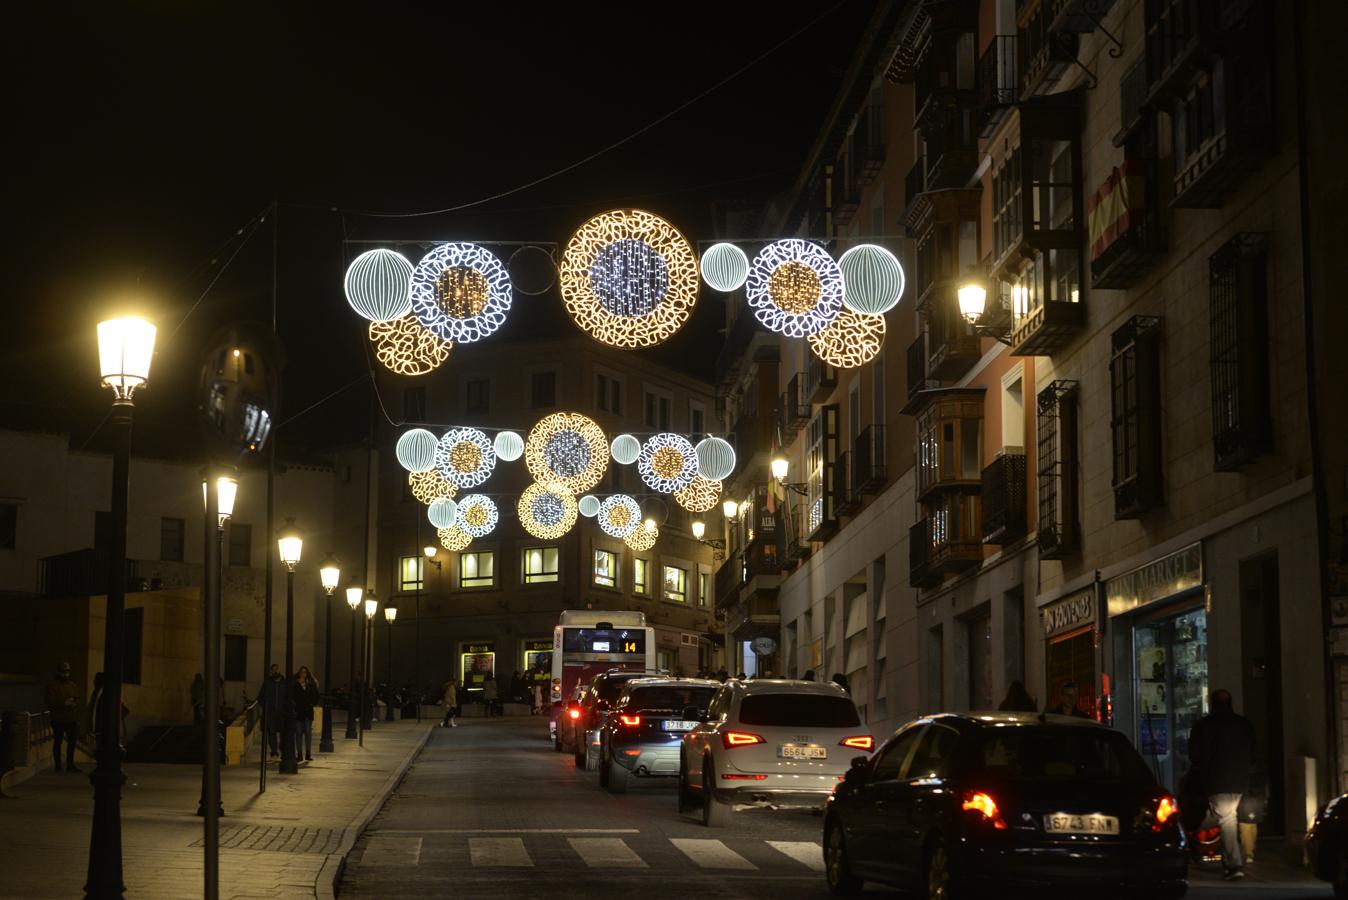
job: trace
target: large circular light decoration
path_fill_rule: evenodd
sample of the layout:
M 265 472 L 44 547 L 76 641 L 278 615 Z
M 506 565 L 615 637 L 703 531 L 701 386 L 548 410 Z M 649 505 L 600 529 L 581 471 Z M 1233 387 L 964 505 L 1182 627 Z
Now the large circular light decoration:
M 544 417 L 531 430 L 525 443 L 525 460 L 529 471 L 537 482 L 545 484 L 559 482 L 574 494 L 581 494 L 595 486 L 603 476 L 608 464 L 608 440 L 599 425 L 581 413 L 559 412 Z
M 469 427 L 453 428 L 445 433 L 438 442 L 435 454 L 435 467 L 449 480 L 462 489 L 474 487 L 485 481 L 493 471 L 496 461 L 493 443 L 481 430 Z
M 437 534 L 442 547 L 450 551 L 460 551 L 466 549 L 472 541 L 472 536 L 456 525 L 451 527 L 438 529 Z
M 623 494 L 615 494 L 607 497 L 602 501 L 597 517 L 601 529 L 607 534 L 616 538 L 625 538 L 642 525 L 642 517 L 640 505 L 630 496 Z
M 631 348 L 658 345 L 673 335 L 688 318 L 697 299 L 697 259 L 686 238 L 666 220 L 645 211 L 628 209 L 605 212 L 584 223 L 567 243 L 559 269 L 561 293 L 568 311 L 577 325 L 599 341 L 614 346 Z
M 700 263 L 701 273 L 704 281 L 715 290 L 728 293 L 736 290 L 745 283 L 749 270 L 749 261 L 746 255 L 738 246 L 728 243 L 717 243 L 708 249 L 702 256 Z
M 438 439 L 428 430 L 421 428 L 414 428 L 399 436 L 395 450 L 397 460 L 404 469 L 410 472 L 423 472 L 434 468 L 434 456 Z
M 698 462 L 694 447 L 688 440 L 680 435 L 666 432 L 654 435 L 644 443 L 637 461 L 638 470 L 645 484 L 653 490 L 669 494 L 687 487 L 697 474 Z
M 508 462 L 517 460 L 524 452 L 524 440 L 518 433 L 511 431 L 500 431 L 494 441 L 494 449 L 496 454 L 500 459 Z
M 481 246 L 463 242 L 438 245 L 426 254 L 415 268 L 411 280 L 411 309 L 424 327 L 441 339 L 462 343 L 474 342 L 492 334 L 504 323 L 512 302 L 512 289 L 505 267 L 495 255 Z
M 865 364 L 875 358 L 883 345 L 886 328 L 886 321 L 884 315 L 864 315 L 845 308 L 834 322 L 819 332 L 807 338 L 813 352 L 827 364 L 839 368 L 854 368 Z
M 620 434 L 612 440 L 611 453 L 614 460 L 621 464 L 627 465 L 636 461 L 641 452 L 641 441 L 629 434 Z
M 437 529 L 451 527 L 455 524 L 457 516 L 457 505 L 454 500 L 446 498 L 436 498 L 430 502 L 427 512 L 428 519 Z
M 593 518 L 598 514 L 601 504 L 598 498 L 593 495 L 588 494 L 581 497 L 578 503 L 578 508 L 579 514 L 588 518 Z
M 755 258 L 746 281 L 746 297 L 757 319 L 769 329 L 794 338 L 801 338 L 820 331 L 835 319 L 842 308 L 843 280 L 837 264 L 820 245 L 801 239 L 785 239 L 766 245 Z
M 458 493 L 458 487 L 450 481 L 435 467 L 423 472 L 409 473 L 408 484 L 415 498 L 426 505 L 439 498 L 451 499 Z
M 578 510 L 576 500 L 566 487 L 560 484 L 541 484 L 535 483 L 526 488 L 518 501 L 517 510 L 521 524 L 530 535 L 543 540 L 555 540 L 566 534 L 575 525 Z
M 380 248 L 367 251 L 356 257 L 348 267 L 343 281 L 347 302 L 359 315 L 373 322 L 386 322 L 406 316 L 412 310 L 409 289 L 414 267 L 405 257 L 395 251 Z
M 498 520 L 498 513 L 496 505 L 490 498 L 480 494 L 473 494 L 463 497 L 458 504 L 456 526 L 475 538 L 485 537 L 494 529 Z
M 686 487 L 674 493 L 674 498 L 679 505 L 690 512 L 706 512 L 714 508 L 718 505 L 723 483 L 718 480 L 711 480 L 699 475 Z
M 905 275 L 901 264 L 889 250 L 875 244 L 861 244 L 846 250 L 838 260 L 838 267 L 842 275 L 844 287 L 842 301 L 847 308 L 864 315 L 882 315 L 892 309 L 899 301 L 905 288 Z
M 658 540 L 659 532 L 659 527 L 648 527 L 643 524 L 623 539 L 625 544 L 637 552 L 645 552 L 650 550 Z
M 368 329 L 369 337 L 375 348 L 375 355 L 380 364 L 395 374 L 407 376 L 417 376 L 431 373 L 448 359 L 453 342 L 442 340 L 422 327 L 415 315 L 410 313 L 397 319 L 385 322 L 370 322 Z
M 698 464 L 698 474 L 709 481 L 720 481 L 728 477 L 733 472 L 736 460 L 734 449 L 727 441 L 718 437 L 707 437 L 700 441 L 695 448 Z

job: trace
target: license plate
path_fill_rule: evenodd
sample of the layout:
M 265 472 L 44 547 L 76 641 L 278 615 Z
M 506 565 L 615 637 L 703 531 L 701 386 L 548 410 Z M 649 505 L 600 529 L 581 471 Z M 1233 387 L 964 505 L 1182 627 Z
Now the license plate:
M 697 722 L 688 720 L 665 720 L 661 723 L 664 731 L 677 731 L 684 732 L 692 730 L 697 724 Z
M 827 748 L 816 746 L 804 746 L 784 745 L 779 747 L 778 754 L 780 758 L 793 759 L 827 759 Z
M 1044 816 L 1044 827 L 1046 832 L 1058 834 L 1088 834 L 1115 835 L 1119 834 L 1119 821 L 1117 817 L 1097 814 L 1080 815 L 1058 813 Z

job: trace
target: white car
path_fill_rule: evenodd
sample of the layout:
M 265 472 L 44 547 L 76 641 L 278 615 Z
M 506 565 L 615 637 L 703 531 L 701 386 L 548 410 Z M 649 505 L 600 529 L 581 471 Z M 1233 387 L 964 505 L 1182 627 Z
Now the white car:
M 735 807 L 821 808 L 856 756 L 871 752 L 876 744 L 850 696 L 836 684 L 778 679 L 729 680 L 713 697 L 706 717 L 682 741 L 678 795 L 680 812 L 701 807 L 705 826 L 726 826 Z

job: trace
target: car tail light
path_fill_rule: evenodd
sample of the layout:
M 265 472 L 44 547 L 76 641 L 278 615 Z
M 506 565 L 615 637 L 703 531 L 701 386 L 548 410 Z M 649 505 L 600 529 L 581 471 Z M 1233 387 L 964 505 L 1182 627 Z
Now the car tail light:
M 988 793 L 968 791 L 963 794 L 962 810 L 972 812 L 981 817 L 981 821 L 989 823 L 997 830 L 1004 830 L 1008 827 L 1001 816 L 995 801 Z
M 1168 794 L 1164 794 L 1157 800 L 1152 830 L 1159 833 L 1172 818 L 1176 818 L 1179 812 L 1179 808 L 1174 798 Z
M 722 774 L 720 777 L 724 780 L 744 780 L 761 781 L 766 780 L 768 776 L 765 774 Z
M 568 710 L 568 714 L 571 719 L 575 720 L 579 719 L 580 715 L 580 710 L 573 707 Z
M 766 742 L 762 736 L 756 734 L 750 733 L 731 731 L 723 732 L 723 743 L 726 749 L 757 744 Z
M 619 718 L 623 725 L 635 727 L 640 725 L 641 719 L 639 715 L 620 715 Z
M 869 751 L 873 750 L 874 746 L 874 738 L 869 735 L 846 737 L 838 745 Z

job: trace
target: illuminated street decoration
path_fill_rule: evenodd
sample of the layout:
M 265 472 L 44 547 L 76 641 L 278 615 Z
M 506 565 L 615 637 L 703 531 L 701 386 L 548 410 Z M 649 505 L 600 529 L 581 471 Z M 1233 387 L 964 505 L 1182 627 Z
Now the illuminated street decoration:
M 508 462 L 518 460 L 524 451 L 524 440 L 518 433 L 511 431 L 500 431 L 494 441 L 494 450 L 500 459 Z
M 578 510 L 575 498 L 565 486 L 560 484 L 534 484 L 525 489 L 518 502 L 517 511 L 521 524 L 528 533 L 537 538 L 545 540 L 555 540 L 565 535 L 575 525 Z
M 496 459 L 492 441 L 479 429 L 468 427 L 450 429 L 441 438 L 435 451 L 435 466 L 450 481 L 462 489 L 474 487 L 485 481 L 494 470 Z
M 599 341 L 614 346 L 631 348 L 658 345 L 673 335 L 688 318 L 697 299 L 697 259 L 690 244 L 681 233 L 661 217 L 639 210 L 617 210 L 596 215 L 577 230 L 564 250 L 559 271 L 561 291 L 567 310 L 577 325 Z
M 350 306 L 361 316 L 373 322 L 387 322 L 401 318 L 411 311 L 410 286 L 414 266 L 404 257 L 395 251 L 380 248 L 367 251 L 356 257 L 349 266 L 344 277 L 345 295 Z
M 636 500 L 626 494 L 615 494 L 605 498 L 600 505 L 597 519 L 602 530 L 607 534 L 616 538 L 625 538 L 642 525 L 641 510 Z
M 530 432 L 525 444 L 525 461 L 531 475 L 540 483 L 559 482 L 574 494 L 584 493 L 594 487 L 603 476 L 608 464 L 608 441 L 602 429 L 594 421 L 579 413 L 560 412 L 548 415 L 538 422 Z
M 451 527 L 455 524 L 457 517 L 457 505 L 454 500 L 446 498 L 435 498 L 429 505 L 427 512 L 430 523 L 438 529 Z
M 644 443 L 637 461 L 638 469 L 645 484 L 653 490 L 669 494 L 687 487 L 697 474 L 697 455 L 691 442 L 679 435 L 667 432 L 654 435 Z
M 442 547 L 450 551 L 460 551 L 468 547 L 472 540 L 472 536 L 456 525 L 446 528 L 438 528 L 437 535 Z
M 823 503 L 822 497 L 813 501 L 809 508 L 807 521 L 808 525 L 807 529 L 807 533 L 812 533 L 818 529 L 822 523 Z
M 634 530 L 624 539 L 624 543 L 636 552 L 647 552 L 656 544 L 659 534 L 659 526 L 648 526 L 644 524 Z
M 614 460 L 621 464 L 627 465 L 635 462 L 641 452 L 641 441 L 629 434 L 621 434 L 614 438 L 611 447 L 611 453 Z
M 396 444 L 395 453 L 398 461 L 403 468 L 410 472 L 424 472 L 434 467 L 434 455 L 438 439 L 429 431 L 422 428 L 413 428 L 400 436 Z
M 901 264 L 889 250 L 875 244 L 860 244 L 844 252 L 837 262 L 844 284 L 842 303 L 848 308 L 862 315 L 882 315 L 892 309 L 900 301 L 905 285 L 905 275 Z
M 720 481 L 730 476 L 735 468 L 736 457 L 733 447 L 724 439 L 717 437 L 706 437 L 695 446 L 698 466 L 698 474 L 705 479 L 712 481 Z
M 879 352 L 883 344 L 886 328 L 885 316 L 879 315 L 864 315 L 845 308 L 833 323 L 807 339 L 814 354 L 829 365 L 840 368 L 854 368 L 870 362 Z
M 496 505 L 490 498 L 480 494 L 473 494 L 463 497 L 458 505 L 456 526 L 474 538 L 481 538 L 491 533 L 498 521 L 498 513 Z
M 593 495 L 588 494 L 581 497 L 578 503 L 578 508 L 579 514 L 588 518 L 593 518 L 598 514 L 601 505 L 599 499 Z
M 512 289 L 505 267 L 495 255 L 481 246 L 470 243 L 447 243 L 436 246 L 423 257 L 412 274 L 410 295 L 413 312 L 424 327 L 440 339 L 470 344 L 491 334 L 504 323 L 512 302 Z
M 450 481 L 435 467 L 423 472 L 409 473 L 408 479 L 409 487 L 416 499 L 424 504 L 428 504 L 438 498 L 452 499 L 458 493 L 458 487 Z
M 417 376 L 431 373 L 448 359 L 452 343 L 441 339 L 424 328 L 414 314 L 409 313 L 395 320 L 370 323 L 368 329 L 369 338 L 374 345 L 376 359 L 386 368 L 395 374 L 407 376 Z
M 843 280 L 837 265 L 823 248 L 811 242 L 799 239 L 786 239 L 769 244 L 761 250 L 752 263 L 746 283 L 746 297 L 757 319 L 769 329 L 794 338 L 804 337 L 819 331 L 836 319 L 842 307 Z
M 674 498 L 681 507 L 691 512 L 705 512 L 714 508 L 718 505 L 723 483 L 718 480 L 710 480 L 698 474 L 688 486 L 674 493 Z
M 715 290 L 728 293 L 736 290 L 745 283 L 749 269 L 749 261 L 746 255 L 738 246 L 728 243 L 717 243 L 709 248 L 702 256 L 700 263 L 701 273 L 704 281 Z

